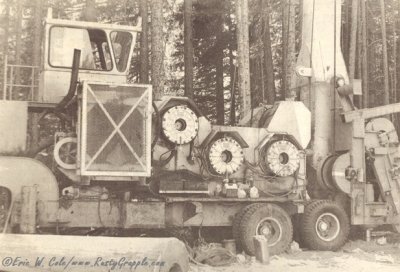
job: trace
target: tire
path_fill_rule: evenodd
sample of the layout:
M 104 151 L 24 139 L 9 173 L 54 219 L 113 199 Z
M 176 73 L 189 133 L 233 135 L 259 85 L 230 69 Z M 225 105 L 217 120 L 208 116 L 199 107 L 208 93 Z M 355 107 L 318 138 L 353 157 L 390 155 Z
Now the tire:
M 292 220 L 293 230 L 293 240 L 298 243 L 300 248 L 304 248 L 304 245 L 301 238 L 302 238 L 300 231 L 299 232 L 302 218 L 302 214 L 294 214 L 291 219 Z
M 269 251 L 270 255 L 276 255 L 282 253 L 288 249 L 293 237 L 293 228 L 290 216 L 288 214 L 284 209 L 274 204 L 261 204 L 259 205 L 250 205 L 248 209 L 246 209 L 241 219 L 239 233 L 240 231 L 240 241 L 245 252 L 249 255 L 255 255 L 255 250 L 253 238 L 256 235 L 265 235 L 268 241 Z
M 313 250 L 328 251 L 335 251 L 341 248 L 346 242 L 348 238 L 350 230 L 350 225 L 348 216 L 342 206 L 335 202 L 327 200 L 319 200 L 317 201 L 313 201 L 305 207 L 305 210 L 302 219 L 300 231 L 301 233 L 302 241 L 306 247 Z
M 182 272 L 182 268 L 178 265 L 180 264 L 174 264 L 169 270 L 168 272 Z
M 232 226 L 232 235 L 234 240 L 235 240 L 237 252 L 241 252 L 242 250 L 241 240 L 240 231 L 240 225 L 243 216 L 247 210 L 254 206 L 259 206 L 264 204 L 258 203 L 254 203 L 256 204 L 251 204 L 244 207 L 235 215 Z

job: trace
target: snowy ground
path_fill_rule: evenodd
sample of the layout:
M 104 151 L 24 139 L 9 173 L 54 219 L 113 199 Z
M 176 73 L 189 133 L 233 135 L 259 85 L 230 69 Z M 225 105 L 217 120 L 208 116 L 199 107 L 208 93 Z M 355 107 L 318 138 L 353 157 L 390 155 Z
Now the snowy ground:
M 296 251 L 278 256 L 274 256 L 270 258 L 270 264 L 263 265 L 253 260 L 243 263 L 236 263 L 229 266 L 221 267 L 215 267 L 196 265 L 191 265 L 190 272 L 262 272 L 268 271 L 275 272 L 295 272 L 299 271 L 306 272 L 312 272 L 316 271 L 321 272 L 329 271 L 370 272 L 400 272 L 400 244 L 388 244 L 380 245 L 375 242 L 353 241 L 347 244 L 340 252 Z

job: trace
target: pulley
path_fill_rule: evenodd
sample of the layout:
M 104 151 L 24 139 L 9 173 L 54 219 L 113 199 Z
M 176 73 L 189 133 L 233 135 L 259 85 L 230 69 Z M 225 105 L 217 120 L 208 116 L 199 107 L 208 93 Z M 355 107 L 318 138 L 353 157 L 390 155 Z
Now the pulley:
M 162 129 L 165 136 L 168 140 L 174 143 L 179 145 L 186 144 L 192 141 L 197 135 L 199 127 L 198 118 L 194 111 L 185 105 L 179 105 L 170 108 L 163 114 L 162 119 Z
M 235 139 L 231 137 L 226 136 L 221 138 L 220 138 L 211 143 L 209 150 L 208 156 L 210 164 L 214 171 L 221 175 L 226 174 L 231 174 L 235 172 L 239 169 L 242 164 L 244 160 L 244 155 L 243 150 L 239 143 Z
M 264 165 L 267 171 L 275 175 L 284 177 L 292 175 L 299 168 L 300 162 L 299 152 L 296 146 L 289 141 L 285 140 L 279 140 L 271 143 L 266 146 L 262 155 L 261 160 L 263 160 L 260 164 Z
M 349 194 L 350 194 L 351 190 L 351 183 L 346 177 L 346 169 L 351 165 L 350 160 L 350 153 L 346 153 L 337 157 L 332 166 L 332 180 L 335 187 L 344 193 Z
M 72 137 L 66 137 L 57 142 L 55 145 L 53 155 L 54 153 L 54 159 L 59 166 L 65 169 L 75 169 L 76 167 L 77 145 L 77 139 Z
M 321 165 L 320 171 L 321 175 L 320 181 L 322 182 L 318 185 L 327 190 L 334 191 L 340 190 L 339 191 L 346 194 L 350 194 L 351 184 L 350 180 L 345 176 L 348 175 L 347 170 L 351 166 L 350 159 L 350 153 L 346 153 L 339 155 L 332 155 L 326 158 Z

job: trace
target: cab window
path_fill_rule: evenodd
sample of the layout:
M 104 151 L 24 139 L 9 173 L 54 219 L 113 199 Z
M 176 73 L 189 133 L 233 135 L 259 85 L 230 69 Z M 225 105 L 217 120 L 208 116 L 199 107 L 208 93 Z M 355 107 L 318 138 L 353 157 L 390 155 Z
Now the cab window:
M 51 28 L 50 33 L 49 65 L 56 67 L 64 67 L 69 68 L 72 66 L 73 50 L 77 49 L 81 50 L 80 69 L 108 71 L 112 70 L 112 63 L 109 44 L 108 43 L 106 34 L 103 30 L 97 29 L 86 29 L 56 26 Z
M 132 43 L 132 34 L 128 32 L 118 31 L 113 31 L 110 35 L 111 42 L 115 59 L 116 66 L 119 72 L 123 72 L 126 70 L 129 59 L 130 52 Z

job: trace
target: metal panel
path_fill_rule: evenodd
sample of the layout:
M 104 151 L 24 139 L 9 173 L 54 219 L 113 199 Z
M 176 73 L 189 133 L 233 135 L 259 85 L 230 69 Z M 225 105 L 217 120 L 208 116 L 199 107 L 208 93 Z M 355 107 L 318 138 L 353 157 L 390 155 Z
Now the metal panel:
M 160 228 L 165 226 L 165 202 L 132 202 L 130 203 L 126 203 L 126 214 L 124 228 L 133 228 L 137 227 L 144 228 Z
M 281 101 L 269 124 L 267 128 L 268 132 L 278 133 L 286 133 L 293 136 L 302 148 L 306 148 L 310 142 L 311 136 L 311 115 L 310 111 L 306 108 L 302 102 L 290 101 Z
M 98 227 L 121 228 L 160 228 L 165 226 L 165 203 L 156 201 L 138 202 L 126 202 L 118 200 L 80 199 L 75 200 L 64 200 L 59 210 L 53 214 L 48 214 L 47 221 L 42 222 L 41 227 L 51 226 L 58 222 L 65 227 Z
M 83 87 L 81 118 L 81 137 L 79 142 L 81 169 L 81 174 L 88 176 L 150 176 L 151 166 L 151 108 L 152 94 L 150 85 L 108 85 L 103 83 L 89 82 L 84 82 Z
M 24 151 L 26 147 L 27 125 L 27 120 L 28 116 L 27 109 L 27 103 L 18 101 L 0 101 L 0 154 L 5 155 L 13 155 L 18 154 Z
M 57 181 L 50 169 L 40 162 L 31 158 L 4 156 L 0 156 L 0 174 L 1 178 L 0 182 L 0 186 L 7 188 L 11 191 L 12 199 L 13 202 L 21 201 L 21 189 L 25 186 L 37 186 L 38 192 L 37 198 L 39 205 L 37 206 L 38 218 L 38 223 L 47 222 L 49 216 L 55 214 L 58 208 L 59 192 Z

